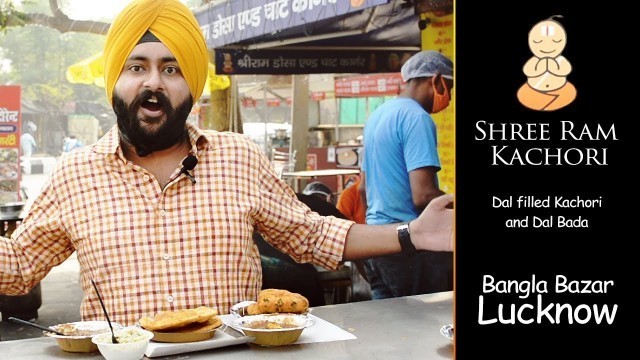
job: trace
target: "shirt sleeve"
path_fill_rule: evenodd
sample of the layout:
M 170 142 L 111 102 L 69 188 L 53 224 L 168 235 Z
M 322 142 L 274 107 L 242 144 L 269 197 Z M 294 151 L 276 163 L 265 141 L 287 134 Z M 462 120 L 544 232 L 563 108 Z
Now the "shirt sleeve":
M 404 138 L 402 140 L 404 143 L 403 149 L 405 162 L 406 162 L 407 172 L 423 167 L 431 166 L 441 168 L 437 147 L 437 136 L 435 123 L 429 114 L 424 113 L 419 116 L 418 121 L 407 121 L 403 122 L 404 126 L 403 133 Z
M 48 182 L 40 196 L 35 200 L 22 224 L 14 231 L 10 238 L 0 237 L 0 293 L 10 295 L 19 295 L 24 294 L 37 285 L 49 272 L 55 266 L 61 263 L 74 252 L 74 248 L 60 225 L 57 201 L 52 183 Z
M 285 181 L 278 178 L 267 158 L 263 156 L 260 162 L 260 192 L 261 204 L 257 215 L 256 228 L 263 235 L 264 239 L 275 247 L 291 256 L 295 261 L 303 263 L 310 262 L 324 267 L 328 269 L 336 269 L 341 265 L 347 233 L 354 222 L 330 216 L 324 217 L 312 211 L 303 203 L 297 199 L 294 192 Z

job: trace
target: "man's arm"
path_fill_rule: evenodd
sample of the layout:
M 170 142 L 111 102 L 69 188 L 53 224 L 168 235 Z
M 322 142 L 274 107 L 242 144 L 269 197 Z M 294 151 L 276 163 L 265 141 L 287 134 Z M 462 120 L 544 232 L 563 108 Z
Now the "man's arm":
M 443 251 L 452 251 L 454 242 L 453 227 L 453 210 L 445 208 L 453 201 L 453 195 L 445 194 L 432 200 L 418 218 L 410 221 L 409 230 L 412 242 L 416 248 L 420 250 Z M 400 252 L 401 250 L 396 228 L 399 224 L 379 225 L 366 225 L 354 224 L 349 231 L 343 255 L 343 260 L 349 260 L 372 257 Z
M 435 167 L 424 167 L 413 170 L 409 174 L 409 178 L 413 203 L 419 213 L 423 211 L 431 200 L 445 193 L 438 188 L 436 174 L 438 169 Z

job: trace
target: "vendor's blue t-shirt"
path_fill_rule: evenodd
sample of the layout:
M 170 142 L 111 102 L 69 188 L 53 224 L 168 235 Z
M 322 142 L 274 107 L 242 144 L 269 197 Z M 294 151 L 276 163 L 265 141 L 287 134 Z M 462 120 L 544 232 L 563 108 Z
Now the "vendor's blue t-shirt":
M 364 128 L 364 145 L 362 169 L 365 173 L 367 200 L 368 207 L 366 217 L 367 224 L 386 224 L 412 220 L 419 215 L 413 203 L 409 178 L 409 172 L 422 167 L 441 167 L 437 150 L 437 135 L 434 121 L 418 102 L 410 98 L 399 97 L 388 101 L 377 108 L 369 117 Z

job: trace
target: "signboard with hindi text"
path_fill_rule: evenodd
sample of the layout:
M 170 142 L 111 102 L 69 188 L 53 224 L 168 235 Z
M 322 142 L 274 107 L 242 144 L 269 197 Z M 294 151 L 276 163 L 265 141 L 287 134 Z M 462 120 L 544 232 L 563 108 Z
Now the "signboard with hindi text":
M 400 73 L 386 73 L 380 74 L 361 75 L 338 78 L 335 81 L 335 97 L 353 97 L 376 96 L 389 96 L 398 95 L 405 87 Z
M 354 0 L 350 1 L 342 0 L 231 0 L 215 5 L 195 14 L 200 25 L 209 48 L 217 48 L 266 34 L 270 34 L 290 28 L 343 15 L 375 6 L 387 3 L 389 0 Z
M 19 146 L 19 142 L 21 126 L 21 90 L 20 86 L 0 86 L 0 204 L 4 204 L 20 200 L 19 195 L 20 169 Z
M 342 50 L 338 51 L 306 50 L 246 50 L 222 48 L 215 51 L 215 67 L 218 74 L 230 75 L 239 74 L 308 74 L 331 73 L 382 73 L 399 72 L 402 64 L 418 51 L 372 50 Z

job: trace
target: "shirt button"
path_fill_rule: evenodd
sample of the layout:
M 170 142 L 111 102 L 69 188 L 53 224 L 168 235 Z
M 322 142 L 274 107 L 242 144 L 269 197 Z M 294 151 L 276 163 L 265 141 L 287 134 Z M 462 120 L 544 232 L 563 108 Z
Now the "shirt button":
M 172 303 L 174 300 L 173 296 L 170 295 L 166 297 L 166 301 L 170 303 Z
M 144 175 L 143 178 L 144 181 L 147 182 L 150 180 L 150 176 L 148 175 Z
M 161 257 L 165 260 L 168 260 L 172 257 L 168 254 L 165 254 Z
M 166 215 L 166 211 L 164 210 L 160 210 L 160 216 L 164 216 L 163 217 Z

